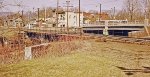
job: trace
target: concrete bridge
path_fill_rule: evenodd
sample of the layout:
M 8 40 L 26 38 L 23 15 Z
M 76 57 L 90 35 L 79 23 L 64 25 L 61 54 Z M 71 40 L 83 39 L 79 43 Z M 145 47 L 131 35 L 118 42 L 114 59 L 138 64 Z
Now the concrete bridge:
M 124 36 L 128 36 L 128 33 L 134 31 L 144 31 L 147 25 L 148 26 L 149 26 L 148 21 L 146 18 L 144 22 L 136 22 L 138 21 L 133 22 L 129 22 L 126 20 L 103 20 L 99 22 L 101 23 L 88 24 L 84 24 L 83 28 L 83 32 L 86 33 L 91 33 L 100 34 L 104 34 L 104 31 L 108 31 L 106 32 L 110 35 L 117 35 Z

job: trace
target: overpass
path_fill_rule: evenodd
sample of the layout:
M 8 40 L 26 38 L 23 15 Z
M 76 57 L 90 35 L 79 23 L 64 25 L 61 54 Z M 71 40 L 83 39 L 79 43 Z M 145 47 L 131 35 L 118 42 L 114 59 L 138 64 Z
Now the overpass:
M 145 26 L 148 26 L 148 20 L 146 20 L 143 22 L 136 22 L 138 21 L 133 22 L 129 22 L 126 20 L 103 20 L 98 23 L 86 24 L 83 24 L 85 25 L 81 28 L 83 28 L 83 32 L 86 33 L 102 34 L 104 34 L 104 30 L 107 30 L 108 34 L 111 35 L 115 35 L 128 36 L 128 33 L 134 31 L 143 31 L 145 30 Z

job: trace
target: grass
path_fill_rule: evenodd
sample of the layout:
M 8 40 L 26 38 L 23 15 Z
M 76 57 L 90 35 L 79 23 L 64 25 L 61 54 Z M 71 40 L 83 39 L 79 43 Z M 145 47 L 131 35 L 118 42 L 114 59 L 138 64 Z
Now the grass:
M 98 57 L 92 56 L 89 53 L 89 55 L 86 53 L 80 53 L 82 52 L 70 55 L 66 55 L 61 57 L 54 57 L 46 58 L 35 60 L 22 62 L 18 64 L 14 64 L 5 66 L 5 65 L 0 68 L 0 77 L 101 77 L 108 74 L 108 72 L 110 76 L 111 75 L 115 74 L 115 72 L 111 72 L 112 70 L 116 68 L 111 68 L 111 65 L 102 65 L 104 64 L 108 64 L 109 62 L 109 61 L 107 62 L 103 59 Z M 109 70 L 111 71 L 106 71 Z M 105 69 L 104 71 L 104 67 Z
M 66 54 L 62 56 L 46 56 L 42 58 L 36 59 L 34 59 L 30 61 L 23 61 L 19 63 L 15 64 L 3 65 L 0 66 L 0 77 L 127 77 L 123 72 L 115 67 L 116 66 L 124 65 L 131 66 L 135 64 L 129 64 L 129 62 L 130 62 L 128 58 L 127 59 L 120 55 L 120 57 L 118 57 L 120 53 L 119 53 L 120 51 L 119 50 L 125 51 L 129 51 L 136 48 L 132 48 L 131 45 L 122 44 L 114 43 L 103 43 L 91 42 L 89 41 L 84 43 L 85 45 L 85 47 L 80 49 L 74 50 L 73 53 L 69 54 Z M 145 48 L 142 46 L 139 46 L 133 45 L 133 47 Z M 108 47 L 112 47 L 112 45 L 115 45 L 115 47 L 113 47 L 113 50 L 108 48 Z M 147 76 L 137 76 L 140 77 L 149 77 L 149 74 L 145 75 Z M 121 62 L 119 58 L 121 58 L 122 61 Z M 114 50 L 117 49 L 119 49 L 118 50 Z M 146 50 L 148 49 L 143 49 Z M 146 48 L 148 47 L 144 47 Z M 111 54 L 110 52 L 111 50 Z M 126 54 L 125 56 L 127 56 Z

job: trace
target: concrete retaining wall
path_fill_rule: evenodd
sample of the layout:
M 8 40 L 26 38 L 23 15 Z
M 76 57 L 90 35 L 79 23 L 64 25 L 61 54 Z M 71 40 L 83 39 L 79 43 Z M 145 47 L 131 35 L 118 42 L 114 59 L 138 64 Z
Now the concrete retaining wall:
M 137 31 L 129 32 L 129 37 L 139 38 L 144 37 L 145 37 L 149 36 L 150 30 L 150 26 L 147 26 L 147 32 L 146 30 L 142 31 Z
M 41 56 L 45 54 L 47 54 L 48 50 L 48 48 L 50 45 L 50 43 L 46 43 L 44 44 L 36 45 L 34 46 L 26 47 L 24 51 L 25 53 L 25 58 L 24 56 L 25 60 L 31 60 L 32 58 L 36 58 Z

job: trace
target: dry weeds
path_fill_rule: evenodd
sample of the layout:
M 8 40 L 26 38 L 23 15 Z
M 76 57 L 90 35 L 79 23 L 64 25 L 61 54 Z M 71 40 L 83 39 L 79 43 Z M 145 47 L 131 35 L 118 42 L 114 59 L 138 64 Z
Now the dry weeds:
M 50 48 L 50 52 L 53 52 L 54 56 L 46 56 L 42 58 L 36 59 L 29 61 L 24 61 L 17 64 L 5 65 L 1 65 L 0 68 L 0 77 L 128 77 L 122 71 L 115 67 L 116 66 L 120 66 L 128 68 L 142 68 L 142 66 L 146 66 L 150 65 L 149 57 L 150 51 L 149 53 L 150 47 L 148 46 L 144 46 L 132 44 L 126 44 L 114 42 L 96 42 L 92 40 L 87 40 L 89 41 L 81 41 L 75 42 L 77 41 L 67 43 L 61 42 L 63 43 L 55 43 L 53 44 L 51 50 Z M 137 61 L 133 58 L 136 58 L 135 54 L 139 53 L 140 50 L 143 55 L 142 57 L 144 58 L 144 59 L 140 61 L 140 66 L 137 67 Z M 150 74 L 138 73 L 137 73 L 133 75 L 135 76 L 133 77 L 149 77 L 150 75 Z M 64 54 L 60 56 L 56 56 L 60 54 Z M 70 53 L 72 54 L 67 54 Z

